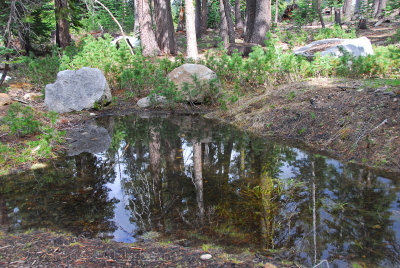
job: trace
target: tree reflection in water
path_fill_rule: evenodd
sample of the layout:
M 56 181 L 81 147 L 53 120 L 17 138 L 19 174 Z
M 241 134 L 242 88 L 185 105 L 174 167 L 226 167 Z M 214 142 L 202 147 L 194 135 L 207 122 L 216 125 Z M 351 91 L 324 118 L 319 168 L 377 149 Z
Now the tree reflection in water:
M 126 200 L 124 208 L 135 228 L 128 235 L 134 237 L 149 231 L 157 231 L 171 239 L 186 239 L 188 243 L 214 243 L 221 246 L 228 246 L 233 250 L 247 248 L 256 249 L 267 254 L 270 249 L 281 249 L 280 254 L 309 266 L 314 265 L 324 259 L 339 266 L 357 264 L 369 266 L 395 266 L 399 264 L 399 231 L 394 227 L 400 225 L 400 221 L 392 215 L 397 209 L 399 186 L 396 180 L 385 179 L 365 169 L 349 165 L 343 165 L 336 161 L 319 155 L 312 154 L 265 139 L 259 139 L 226 126 L 221 126 L 197 117 L 142 118 L 133 116 L 102 118 L 98 123 L 107 129 L 113 138 L 111 147 L 106 152 L 96 155 L 84 154 L 68 158 L 63 163 L 54 163 L 50 168 L 25 174 L 16 179 L 2 178 L 0 202 L 1 221 L 28 228 L 46 226 L 57 226 L 80 234 L 97 235 L 111 235 L 119 226 L 115 208 L 117 200 L 109 198 L 107 185 L 111 185 L 117 181 L 121 186 L 119 201 Z

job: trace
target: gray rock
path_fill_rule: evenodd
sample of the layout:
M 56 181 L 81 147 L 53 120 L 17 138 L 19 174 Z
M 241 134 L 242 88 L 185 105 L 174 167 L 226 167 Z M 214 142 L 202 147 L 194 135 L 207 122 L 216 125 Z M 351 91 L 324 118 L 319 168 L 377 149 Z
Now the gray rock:
M 215 99 L 219 95 L 220 91 L 220 84 L 216 73 L 207 67 L 203 65 L 195 64 L 183 64 L 183 65 L 175 69 L 168 74 L 168 78 L 175 83 L 178 89 L 179 93 L 182 98 L 182 101 L 193 102 L 198 102 L 202 103 L 207 98 Z M 198 85 L 194 81 L 194 76 L 197 77 Z M 210 83 L 215 84 L 211 89 Z M 185 84 L 189 84 L 187 88 L 184 87 Z
M 313 57 L 315 53 L 320 52 L 322 56 L 329 55 L 336 57 L 344 56 L 341 50 L 346 51 L 351 55 L 356 57 L 363 56 L 372 55 L 374 52 L 370 40 L 366 37 L 363 37 L 355 39 L 341 39 L 335 38 L 331 39 L 327 39 L 315 41 L 303 47 L 300 47 L 292 52 L 297 55 L 301 55 L 307 57 Z
M 86 152 L 94 154 L 103 152 L 107 150 L 110 146 L 112 140 L 106 128 L 100 127 L 93 123 L 89 123 L 80 129 L 73 129 L 68 132 L 69 143 L 69 147 L 67 151 L 69 156 L 73 156 L 81 154 L 82 152 Z
M 86 109 L 94 108 L 95 103 L 102 103 L 111 101 L 111 92 L 103 73 L 98 68 L 93 68 L 83 67 L 82 69 L 75 71 L 71 70 L 67 70 L 59 72 L 55 83 L 46 85 L 45 92 L 45 105 L 48 110 L 60 113 L 75 111 L 80 111 Z
M 138 101 L 137 104 L 140 108 L 148 108 L 152 106 L 153 105 L 164 105 L 168 102 L 167 101 L 166 97 L 162 96 L 160 96 L 156 95 L 155 97 L 154 95 L 153 103 L 149 96 L 143 98 Z

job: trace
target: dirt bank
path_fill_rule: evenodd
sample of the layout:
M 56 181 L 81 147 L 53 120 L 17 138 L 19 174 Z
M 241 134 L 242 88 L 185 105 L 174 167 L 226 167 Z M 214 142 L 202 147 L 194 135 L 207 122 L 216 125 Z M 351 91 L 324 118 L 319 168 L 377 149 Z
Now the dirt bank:
M 0 233 L 0 267 L 56 267 L 60 266 L 75 267 L 261 267 L 274 268 L 274 264 L 280 267 L 299 267 L 287 261 L 283 261 L 276 257 L 257 255 L 249 252 L 240 254 L 227 254 L 222 249 L 216 248 L 208 249 L 206 252 L 199 248 L 189 248 L 181 246 L 169 241 L 163 242 L 150 241 L 131 244 L 127 244 L 73 236 L 63 233 L 58 233 L 47 231 L 33 231 L 20 234 L 10 234 Z M 202 254 L 211 254 L 212 258 L 208 260 L 201 260 Z
M 400 85 L 397 80 L 360 80 L 338 79 L 311 79 L 311 80 L 284 85 L 276 88 L 270 88 L 243 98 L 229 107 L 227 111 L 217 111 L 209 113 L 206 117 L 221 120 L 257 134 L 267 136 L 276 136 L 289 139 L 296 139 L 314 149 L 328 154 L 345 162 L 354 162 L 393 172 L 400 172 Z

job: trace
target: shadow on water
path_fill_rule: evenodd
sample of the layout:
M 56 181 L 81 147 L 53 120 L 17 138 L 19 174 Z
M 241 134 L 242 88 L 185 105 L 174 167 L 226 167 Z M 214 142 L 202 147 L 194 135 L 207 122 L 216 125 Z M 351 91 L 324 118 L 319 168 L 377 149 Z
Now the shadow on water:
M 88 129 L 72 133 L 70 156 L 58 161 L 49 163 L 47 168 L 27 172 L 18 176 L 2 177 L 0 187 L 0 223 L 10 229 L 49 228 L 66 230 L 78 235 L 109 238 L 123 242 L 133 242 L 146 232 L 157 231 L 165 237 L 186 245 L 213 244 L 235 250 L 251 249 L 267 254 L 272 251 L 309 266 L 326 259 L 332 265 L 345 266 L 355 264 L 370 266 L 398 266 L 400 256 L 400 194 L 399 181 L 395 178 L 385 178 L 361 167 L 341 163 L 329 158 L 263 139 L 256 138 L 227 126 L 221 125 L 196 117 L 188 117 L 142 118 L 136 115 L 116 117 L 107 117 L 99 119 L 96 126 L 91 123 Z

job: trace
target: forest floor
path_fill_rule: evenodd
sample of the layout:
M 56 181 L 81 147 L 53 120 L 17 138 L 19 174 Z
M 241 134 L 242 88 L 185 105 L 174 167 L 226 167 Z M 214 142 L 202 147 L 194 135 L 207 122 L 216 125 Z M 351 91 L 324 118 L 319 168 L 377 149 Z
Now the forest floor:
M 152 240 L 130 244 L 78 237 L 64 233 L 45 230 L 36 230 L 23 233 L 0 233 L 0 266 L 5 267 L 101 267 L 263 267 L 267 268 L 282 267 L 299 267 L 292 262 L 283 260 L 276 256 L 260 255 L 248 252 L 237 254 L 229 254 L 220 248 L 211 248 L 205 251 L 201 248 L 195 248 L 185 247 L 169 241 L 158 241 Z M 200 259 L 203 254 L 210 254 L 211 258 L 207 260 Z
M 354 162 L 387 171 L 397 178 L 400 170 L 400 81 L 380 79 L 336 79 L 317 78 L 289 84 L 273 88 L 262 88 L 248 93 L 236 103 L 228 106 L 228 110 L 224 111 L 212 107 L 177 105 L 173 110 L 148 110 L 144 112 L 154 113 L 205 114 L 206 117 L 226 122 L 259 135 L 279 137 L 297 145 L 322 152 L 345 162 Z M 201 248 L 189 248 L 173 243 L 158 241 L 140 242 L 136 244 L 126 244 L 96 239 L 91 239 L 43 230 L 22 233 L 12 233 L 0 232 L 0 266 L 15 267 L 46 266 L 72 266 L 95 267 L 101 266 L 166 267 L 258 267 L 300 267 L 295 264 L 280 259 L 276 256 L 259 256 L 252 253 L 228 254 L 221 249 L 211 249 L 207 252 L 213 256 L 210 260 L 202 261 L 199 257 L 205 253 Z M 58 129 L 68 129 L 90 118 L 112 114 L 143 112 L 131 101 L 127 101 L 121 96 L 117 102 L 102 110 L 62 115 L 58 122 Z M 374 44 L 383 44 L 400 25 L 385 25 L 366 31 L 363 35 L 370 37 Z M 44 110 L 43 98 L 25 102 L 39 110 Z M 11 140 L 0 133 L 0 141 L 4 143 L 18 143 L 22 140 Z M 33 90 L 22 90 L 13 97 L 22 101 L 22 95 Z M 6 114 L 7 106 L 0 108 L 0 118 Z

